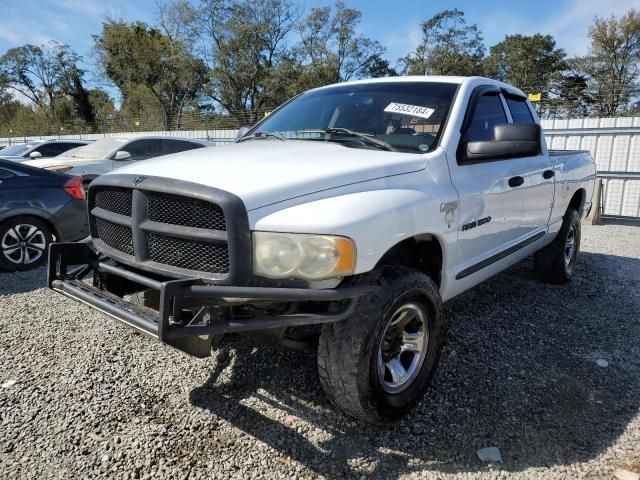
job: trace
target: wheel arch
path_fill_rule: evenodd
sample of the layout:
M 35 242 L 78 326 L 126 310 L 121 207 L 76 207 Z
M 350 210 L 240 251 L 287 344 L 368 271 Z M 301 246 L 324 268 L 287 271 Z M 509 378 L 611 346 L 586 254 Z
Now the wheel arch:
M 586 197 L 586 193 L 584 188 L 578 188 L 574 193 L 568 205 L 567 210 L 572 209 L 576 210 L 582 216 L 584 208 Z
M 43 222 L 50 230 L 56 241 L 59 241 L 60 239 L 59 233 L 57 229 L 50 219 L 43 215 L 38 214 L 31 211 L 22 212 L 9 216 L 5 216 L 0 219 L 0 227 L 2 227 L 5 223 L 20 217 L 31 217 Z
M 425 233 L 406 238 L 394 245 L 385 252 L 376 264 L 376 268 L 386 265 L 400 265 L 419 270 L 427 275 L 440 287 L 443 280 L 444 250 L 441 240 L 436 235 L 429 233 Z

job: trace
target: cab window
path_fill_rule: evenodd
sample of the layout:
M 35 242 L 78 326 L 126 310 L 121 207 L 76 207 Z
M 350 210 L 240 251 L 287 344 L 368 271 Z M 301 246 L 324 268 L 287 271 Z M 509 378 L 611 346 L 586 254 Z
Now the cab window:
M 491 92 L 483 95 L 479 98 L 467 130 L 468 141 L 488 141 L 492 140 L 494 126 L 501 124 L 508 123 L 507 117 L 503 107 L 500 95 L 497 93 Z
M 512 117 L 514 123 L 535 123 L 535 122 L 525 98 L 518 97 L 506 96 L 506 101 Z

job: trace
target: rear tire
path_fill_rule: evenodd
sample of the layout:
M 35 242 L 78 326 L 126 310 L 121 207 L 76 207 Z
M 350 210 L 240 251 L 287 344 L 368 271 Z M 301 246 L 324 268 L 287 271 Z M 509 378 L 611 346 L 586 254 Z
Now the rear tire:
M 0 225 L 0 269 L 10 271 L 24 271 L 36 268 L 44 264 L 47 260 L 49 246 L 53 240 L 53 235 L 48 225 L 38 218 L 30 216 L 20 216 L 9 219 Z
M 569 209 L 565 214 L 561 228 L 553 242 L 540 250 L 534 254 L 534 259 L 535 269 L 542 281 L 551 284 L 566 284 L 571 278 L 574 272 L 580 245 L 581 237 L 581 225 L 579 213 L 573 209 Z
M 356 283 L 369 282 L 380 288 L 361 299 L 353 315 L 347 320 L 323 326 L 318 345 L 318 367 L 321 384 L 332 403 L 347 414 L 372 423 L 383 423 L 399 419 L 411 410 L 425 393 L 438 362 L 442 340 L 442 302 L 437 285 L 426 274 L 402 267 L 392 267 L 365 277 Z

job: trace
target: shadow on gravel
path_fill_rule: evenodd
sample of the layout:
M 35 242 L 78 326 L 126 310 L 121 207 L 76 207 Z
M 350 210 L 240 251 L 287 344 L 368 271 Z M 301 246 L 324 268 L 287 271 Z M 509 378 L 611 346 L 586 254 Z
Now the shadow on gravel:
M 332 478 L 357 476 L 366 473 L 373 478 L 390 478 L 417 470 L 440 472 L 475 472 L 489 469 L 476 458 L 477 448 L 499 446 L 505 461 L 500 468 L 514 471 L 590 460 L 612 445 L 640 408 L 640 353 L 638 349 L 640 297 L 637 291 L 640 260 L 582 252 L 579 270 L 570 286 L 547 286 L 533 277 L 531 262 L 525 261 L 446 304 L 448 333 L 439 368 L 430 391 L 409 418 L 388 427 L 377 427 L 354 421 L 335 412 L 327 403 L 317 380 L 314 356 L 276 349 L 254 348 L 245 339 L 233 339 L 217 352 L 216 367 L 206 384 L 191 391 L 191 403 L 207 410 L 314 471 Z M 223 383 L 217 380 L 224 368 L 231 368 L 231 380 Z M 606 369 L 595 365 L 598 358 L 609 361 Z M 273 411 L 274 419 L 260 412 Z M 371 466 L 366 470 L 357 467 L 364 463 Z
M 34 270 L 22 272 L 6 272 L 0 269 L 0 295 L 8 295 L 18 293 L 23 293 L 46 287 L 46 268 L 42 267 Z

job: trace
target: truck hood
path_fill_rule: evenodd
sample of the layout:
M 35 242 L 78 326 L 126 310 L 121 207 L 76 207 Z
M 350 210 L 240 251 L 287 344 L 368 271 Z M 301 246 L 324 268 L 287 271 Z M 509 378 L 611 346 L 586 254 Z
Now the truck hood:
M 427 162 L 425 155 L 352 148 L 333 142 L 288 140 L 284 141 L 269 138 L 253 140 L 228 145 L 198 149 L 139 162 L 120 168 L 108 174 L 130 174 L 163 177 L 197 183 L 227 191 L 241 197 L 248 211 L 292 198 L 346 185 L 425 169 Z

